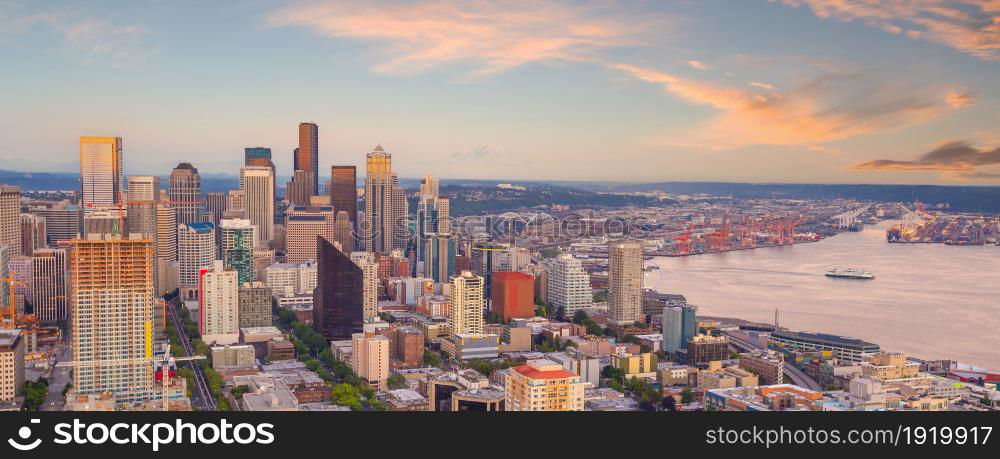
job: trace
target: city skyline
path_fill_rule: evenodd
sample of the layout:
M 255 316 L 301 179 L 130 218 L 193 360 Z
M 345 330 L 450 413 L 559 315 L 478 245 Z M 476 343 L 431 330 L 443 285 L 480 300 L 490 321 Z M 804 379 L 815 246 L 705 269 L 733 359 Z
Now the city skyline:
M 698 181 L 848 183 L 1000 184 L 998 138 L 992 127 L 1000 120 L 995 73 L 1000 46 L 994 27 L 1000 10 L 993 4 L 968 1 L 885 3 L 809 0 L 729 2 L 626 2 L 613 8 L 600 2 L 520 2 L 516 5 L 441 1 L 418 3 L 384 2 L 368 7 L 341 1 L 219 4 L 202 7 L 196 18 L 185 17 L 183 7 L 97 4 L 85 10 L 76 4 L 39 5 L 16 1 L 0 3 L 0 13 L 13 20 L 0 29 L 0 55 L 16 70 L 0 77 L 11 96 L 0 112 L 8 135 L 3 168 L 36 172 L 77 170 L 78 137 L 104 135 L 123 138 L 124 175 L 164 174 L 179 163 L 190 162 L 204 174 L 237 174 L 247 147 L 271 147 L 279 177 L 291 176 L 297 124 L 310 121 L 320 126 L 318 171 L 322 180 L 331 165 L 364 166 L 364 153 L 380 143 L 395 156 L 393 168 L 399 176 L 523 180 Z M 224 24 L 225 33 L 193 32 L 203 20 Z M 316 71 L 292 75 L 282 69 L 308 61 Z M 194 22 L 180 28 L 181 17 Z

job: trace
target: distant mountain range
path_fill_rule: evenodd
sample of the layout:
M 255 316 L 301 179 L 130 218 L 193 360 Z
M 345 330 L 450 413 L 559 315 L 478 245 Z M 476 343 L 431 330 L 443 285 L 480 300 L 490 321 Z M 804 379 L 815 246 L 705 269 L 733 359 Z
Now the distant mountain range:
M 462 179 L 442 179 L 442 186 L 455 198 L 461 196 L 464 186 L 470 191 L 484 192 L 502 183 L 527 186 L 533 191 L 545 190 L 545 194 L 533 197 L 528 194 L 506 192 L 504 198 L 512 198 L 505 204 L 529 207 L 544 204 L 608 205 L 643 205 L 653 201 L 635 198 L 627 199 L 600 196 L 596 193 L 618 193 L 659 191 L 676 195 L 689 195 L 704 194 L 737 198 L 835 199 L 840 198 L 860 201 L 946 203 L 955 211 L 993 213 L 1000 214 L 1000 186 L 882 185 L 860 184 L 802 184 L 707 182 L 668 182 L 646 183 L 574 181 L 541 181 Z M 79 173 L 25 172 L 0 170 L 0 183 L 18 186 L 27 191 L 67 191 L 79 189 Z M 238 188 L 238 176 L 229 174 L 210 174 L 202 174 L 202 187 L 204 192 L 222 192 Z M 460 205 L 463 214 L 493 210 L 494 205 L 488 202 L 470 200 Z M 420 178 L 401 178 L 399 183 L 412 191 L 419 187 Z M 278 188 L 283 189 L 289 177 L 278 176 Z M 166 187 L 168 177 L 162 176 L 162 184 Z M 359 186 L 363 185 L 363 177 L 358 177 Z

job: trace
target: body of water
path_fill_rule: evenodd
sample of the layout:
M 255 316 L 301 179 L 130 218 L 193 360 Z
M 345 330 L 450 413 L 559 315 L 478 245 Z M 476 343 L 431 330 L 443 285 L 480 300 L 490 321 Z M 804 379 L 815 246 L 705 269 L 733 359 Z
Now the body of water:
M 942 244 L 888 244 L 884 237 L 890 221 L 853 233 L 845 233 L 814 243 L 683 257 L 658 257 L 649 262 L 661 268 L 646 274 L 645 285 L 662 292 L 683 294 L 703 315 L 729 317 L 771 323 L 778 308 L 780 325 L 798 331 L 814 331 L 855 337 L 879 344 L 885 350 L 900 351 L 922 359 L 946 358 L 1000 370 L 1000 246 L 946 246 Z M 828 278 L 823 273 L 834 267 L 866 269 L 876 276 L 875 281 Z

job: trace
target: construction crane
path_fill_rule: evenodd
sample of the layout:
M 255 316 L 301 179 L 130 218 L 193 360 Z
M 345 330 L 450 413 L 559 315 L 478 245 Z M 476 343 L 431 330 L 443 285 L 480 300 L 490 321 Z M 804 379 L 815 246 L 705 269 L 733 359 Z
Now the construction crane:
M 9 313 L 9 317 L 2 320 L 4 324 L 10 323 L 10 328 L 15 328 L 19 318 L 26 321 L 33 321 L 34 317 L 24 314 L 19 317 L 16 315 L 15 285 L 25 286 L 25 283 L 12 277 L 8 277 L 6 278 L 0 278 L 0 282 L 4 282 L 7 284 Z
M 170 353 L 169 344 L 164 344 L 164 353 L 160 356 L 155 356 L 148 358 L 116 359 L 112 360 L 76 361 L 71 361 L 59 362 L 54 366 L 60 368 L 66 367 L 75 368 L 103 365 L 118 365 L 141 364 L 149 363 L 154 365 L 159 364 L 162 374 L 162 395 L 163 411 L 169 411 L 169 370 L 170 366 L 176 366 L 176 362 L 183 361 L 197 361 L 206 359 L 205 355 L 196 355 L 184 357 L 173 357 Z

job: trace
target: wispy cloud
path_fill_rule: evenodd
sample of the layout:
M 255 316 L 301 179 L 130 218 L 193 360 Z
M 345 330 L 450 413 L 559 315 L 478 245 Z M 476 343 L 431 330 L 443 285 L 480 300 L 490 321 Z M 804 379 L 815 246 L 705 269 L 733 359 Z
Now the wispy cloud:
M 777 89 L 777 87 L 771 84 L 755 81 L 753 81 L 748 83 L 749 85 L 754 87 L 771 91 L 773 91 Z
M 753 145 L 816 145 L 873 132 L 913 125 L 930 120 L 955 107 L 956 96 L 923 91 L 926 96 L 878 82 L 864 75 L 827 73 L 791 90 L 764 95 L 746 90 L 684 78 L 653 69 L 620 64 L 611 66 L 644 81 L 660 85 L 666 92 L 692 103 L 711 106 L 719 110 L 719 114 L 692 132 L 693 137 L 687 142 L 722 149 Z
M 267 17 L 271 26 L 304 26 L 322 35 L 372 43 L 383 57 L 374 70 L 384 73 L 414 73 L 445 64 L 467 64 L 475 74 L 495 73 L 533 62 L 550 61 L 590 61 L 600 51 L 618 47 L 639 45 L 645 22 L 627 20 L 622 17 L 624 9 L 598 1 L 571 2 L 567 1 L 545 2 L 522 0 L 499 2 L 480 0 L 457 1 L 435 0 L 416 2 L 389 0 L 378 2 L 360 2 L 348 0 L 329 0 L 290 6 L 274 12 Z
M 135 24 L 121 25 L 106 18 L 93 16 L 71 7 L 64 7 L 42 10 L 33 9 L 40 4 L 13 0 L 1 0 L 0 5 L 0 34 L 15 35 L 24 34 L 36 28 L 44 28 L 57 32 L 67 47 L 80 54 L 86 62 L 95 64 L 106 63 L 116 67 L 127 67 L 132 65 L 135 59 L 145 54 L 140 39 L 149 32 L 147 28 Z
M 994 0 L 770 0 L 797 7 L 804 6 L 811 8 L 815 15 L 821 18 L 848 21 L 856 20 L 891 33 L 919 40 L 924 40 L 942 44 L 985 60 L 1000 60 L 1000 1 Z
M 700 61 L 696 60 L 690 60 L 686 63 L 691 67 L 698 70 L 706 70 L 710 67 L 708 65 Z
M 947 177 L 972 180 L 1000 178 L 1000 173 L 983 171 L 979 168 L 1000 165 L 1000 146 L 991 150 L 977 148 L 964 141 L 947 142 L 914 160 L 900 160 L 880 159 L 853 165 L 849 169 L 859 171 L 940 171 Z

